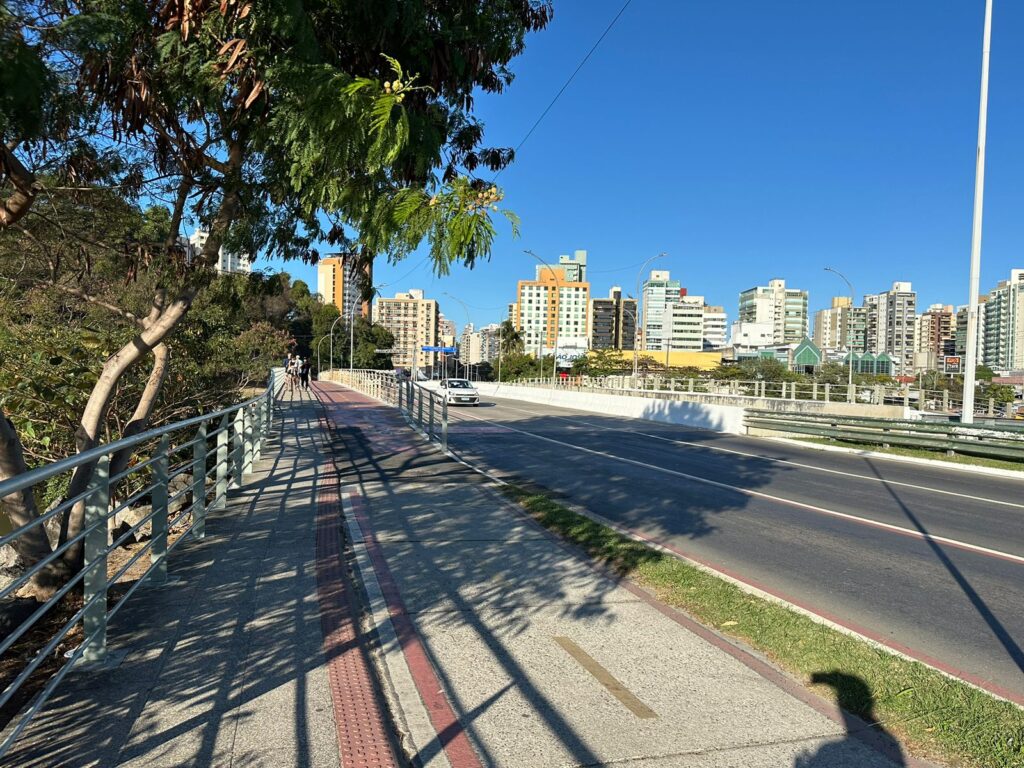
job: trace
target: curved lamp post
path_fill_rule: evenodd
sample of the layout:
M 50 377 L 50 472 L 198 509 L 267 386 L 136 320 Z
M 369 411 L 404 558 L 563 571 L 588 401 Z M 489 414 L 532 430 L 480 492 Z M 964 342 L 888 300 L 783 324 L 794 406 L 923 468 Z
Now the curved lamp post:
M 524 252 L 536 259 L 540 264 L 548 269 L 554 281 L 554 297 L 556 306 L 554 320 L 554 342 L 553 365 L 553 382 L 557 381 L 557 366 L 558 344 L 559 322 L 560 299 L 559 292 L 560 288 L 557 274 L 551 266 L 540 257 L 530 250 L 524 250 Z
M 846 343 L 849 358 L 848 373 L 848 385 L 847 396 L 848 402 L 854 402 L 853 387 L 853 359 L 852 334 L 848 332 Z M 852 322 L 853 316 L 852 312 L 855 302 L 855 295 L 853 287 L 849 280 L 842 273 L 835 269 L 830 267 L 824 267 L 825 271 L 838 275 L 849 287 L 851 297 L 851 301 L 849 314 L 850 330 L 852 330 Z
M 634 379 L 638 376 L 638 371 L 639 332 L 640 326 L 638 312 L 634 314 L 634 334 L 633 375 Z M 637 304 L 638 308 L 641 300 L 640 291 L 640 282 L 644 271 L 649 264 L 656 260 L 667 257 L 667 253 L 662 252 L 646 260 L 641 266 L 637 274 L 636 287 Z M 644 316 L 646 316 L 646 301 L 644 301 Z M 668 346 L 666 338 L 666 347 Z
M 443 292 L 443 295 L 454 300 L 461 305 L 466 315 L 467 321 L 467 325 L 471 323 L 470 315 L 468 307 L 462 300 L 447 292 Z M 469 378 L 472 379 L 472 370 L 470 365 L 463 363 L 465 369 L 466 369 L 470 372 Z M 447 377 L 447 364 L 446 366 L 445 377 Z

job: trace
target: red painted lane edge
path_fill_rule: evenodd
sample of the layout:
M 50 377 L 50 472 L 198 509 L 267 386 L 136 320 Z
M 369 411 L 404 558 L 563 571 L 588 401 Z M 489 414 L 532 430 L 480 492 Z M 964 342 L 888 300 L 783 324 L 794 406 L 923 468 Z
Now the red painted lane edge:
M 362 531 L 364 543 L 386 603 L 391 621 L 415 685 L 427 711 L 439 741 L 453 768 L 483 768 L 461 723 L 454 712 L 419 636 L 410 618 L 367 515 L 365 501 L 358 490 L 346 489 L 348 507 Z M 326 405 L 366 405 L 353 398 L 335 398 L 343 392 L 331 392 L 319 386 L 316 393 Z
M 317 484 L 316 543 L 316 567 L 317 589 L 323 637 L 323 646 L 334 713 L 341 765 L 345 768 L 397 768 L 399 764 L 393 752 L 386 714 L 376 691 L 357 617 L 358 613 L 350 590 L 346 590 L 341 549 L 340 506 L 337 473 L 320 474 Z

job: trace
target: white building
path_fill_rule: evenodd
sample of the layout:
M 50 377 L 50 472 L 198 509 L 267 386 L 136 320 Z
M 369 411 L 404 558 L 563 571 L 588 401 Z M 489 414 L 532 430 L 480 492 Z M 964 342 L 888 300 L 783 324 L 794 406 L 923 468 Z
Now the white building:
M 219 273 L 234 273 L 247 274 L 251 272 L 251 263 L 248 254 L 237 254 L 226 252 L 222 246 L 219 250 L 218 261 L 214 268 Z M 206 243 L 209 236 L 205 230 L 196 230 L 189 238 L 188 242 L 196 255 L 202 250 Z
M 767 286 L 756 286 L 739 294 L 739 304 L 738 321 L 742 323 L 770 324 L 773 329 L 773 344 L 783 344 L 800 343 L 808 334 L 808 292 L 787 287 L 784 279 L 771 279 Z
M 586 351 L 589 335 L 589 283 L 584 280 L 569 280 L 568 276 L 585 279 L 586 252 L 578 252 L 574 258 L 563 256 L 559 266 L 537 265 L 534 280 L 520 280 L 518 285 L 514 324 L 523 336 L 525 352 L 539 356 L 551 355 L 557 346 L 560 361 L 581 348 Z
M 731 334 L 729 344 L 738 352 L 744 352 L 756 350 L 774 345 L 775 327 L 773 323 L 762 323 L 737 321 L 732 324 Z
M 1012 269 L 1008 280 L 999 282 L 994 290 L 989 292 L 984 303 L 983 323 L 979 323 L 979 334 L 983 340 L 983 353 L 978 355 L 983 364 L 996 371 L 1024 370 L 1024 269 Z
M 642 301 L 641 322 L 643 333 L 642 349 L 652 351 L 662 351 L 669 348 L 670 322 L 668 315 L 672 305 L 679 303 L 681 296 L 681 287 L 678 280 L 672 280 L 668 270 L 653 270 L 643 284 L 641 292 Z
M 727 315 L 723 307 L 705 304 L 703 308 L 703 340 L 705 349 L 719 349 L 726 346 L 728 330 Z

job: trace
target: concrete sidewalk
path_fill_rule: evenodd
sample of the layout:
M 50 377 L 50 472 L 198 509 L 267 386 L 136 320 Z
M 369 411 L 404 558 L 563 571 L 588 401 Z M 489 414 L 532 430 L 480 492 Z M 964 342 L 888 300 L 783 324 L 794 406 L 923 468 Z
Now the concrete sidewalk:
M 263 447 L 263 457 L 241 489 L 231 491 L 227 509 L 210 512 L 204 540 L 185 540 L 169 556 L 170 583 L 161 587 L 141 587 L 111 623 L 109 641 L 113 663 L 102 669 L 75 668 L 2 762 L 18 767 L 205 766 L 395 766 L 382 699 L 374 689 L 371 664 L 361 644 L 343 578 L 338 509 L 331 499 L 332 478 L 325 475 L 322 409 L 308 393 L 283 393 L 274 420 L 274 437 Z
M 760 659 L 651 599 L 645 592 L 600 572 L 497 494 L 486 479 L 417 438 L 394 409 L 340 386 L 322 383 L 317 389 L 328 411 L 349 537 L 383 652 L 381 666 L 408 756 L 424 766 L 585 766 L 604 765 L 841 768 L 913 765 L 883 730 L 845 716 Z

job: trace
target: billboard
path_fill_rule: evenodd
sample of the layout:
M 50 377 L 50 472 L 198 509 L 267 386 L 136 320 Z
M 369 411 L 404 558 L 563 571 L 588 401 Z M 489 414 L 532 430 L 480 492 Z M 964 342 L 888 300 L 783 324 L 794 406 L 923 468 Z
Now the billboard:
M 963 369 L 964 361 L 962 356 L 944 356 L 943 361 L 943 371 L 948 374 L 963 374 Z

